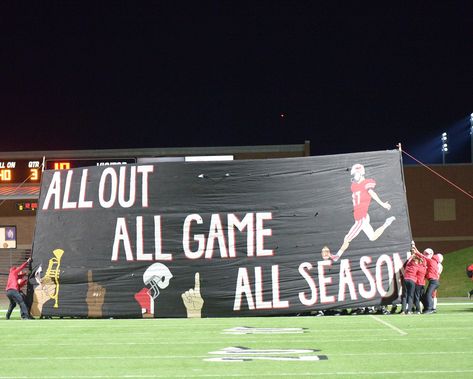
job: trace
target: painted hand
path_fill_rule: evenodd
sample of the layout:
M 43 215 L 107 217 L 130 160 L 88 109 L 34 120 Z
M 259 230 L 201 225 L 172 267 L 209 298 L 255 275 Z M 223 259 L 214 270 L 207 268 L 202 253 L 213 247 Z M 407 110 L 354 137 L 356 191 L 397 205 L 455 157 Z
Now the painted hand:
M 92 271 L 88 269 L 88 287 L 86 300 L 88 307 L 88 317 L 94 318 L 98 318 L 102 317 L 102 308 L 106 291 L 104 287 L 94 282 L 93 281 Z
M 185 306 L 187 311 L 187 318 L 201 318 L 201 312 L 204 302 L 204 301 L 201 295 L 200 288 L 200 274 L 196 272 L 195 277 L 195 283 L 194 287 L 185 292 L 181 295 Z
M 54 295 L 56 290 L 56 286 L 53 282 L 48 280 L 45 280 L 37 286 L 34 290 L 33 298 L 33 302 L 31 308 L 31 315 L 37 317 L 41 316 L 43 307 L 46 302 L 52 299 Z

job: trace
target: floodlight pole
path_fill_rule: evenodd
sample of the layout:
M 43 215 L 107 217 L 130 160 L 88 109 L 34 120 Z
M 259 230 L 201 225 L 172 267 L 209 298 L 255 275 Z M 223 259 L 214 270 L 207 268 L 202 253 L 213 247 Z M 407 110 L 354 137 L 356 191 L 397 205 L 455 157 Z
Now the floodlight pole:
M 448 142 L 448 137 L 446 132 L 443 132 L 441 136 L 441 144 L 442 160 L 442 164 L 445 165 L 445 158 L 446 154 L 448 151 L 448 145 L 447 140 Z
M 470 133 L 471 149 L 471 163 L 473 163 L 473 125 L 470 129 Z

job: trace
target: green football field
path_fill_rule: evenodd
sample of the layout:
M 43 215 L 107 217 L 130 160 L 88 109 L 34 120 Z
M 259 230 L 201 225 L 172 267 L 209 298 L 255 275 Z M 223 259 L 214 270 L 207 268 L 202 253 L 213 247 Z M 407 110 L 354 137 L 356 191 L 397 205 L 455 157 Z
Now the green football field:
M 27 378 L 264 378 L 309 378 L 314 377 L 395 378 L 406 377 L 473 378 L 473 302 L 464 299 L 454 302 L 440 301 L 437 315 L 369 315 L 347 316 L 242 318 L 197 319 L 101 320 L 61 319 L 22 321 L 16 311 L 12 320 L 7 321 L 2 314 L 0 322 L 0 379 Z

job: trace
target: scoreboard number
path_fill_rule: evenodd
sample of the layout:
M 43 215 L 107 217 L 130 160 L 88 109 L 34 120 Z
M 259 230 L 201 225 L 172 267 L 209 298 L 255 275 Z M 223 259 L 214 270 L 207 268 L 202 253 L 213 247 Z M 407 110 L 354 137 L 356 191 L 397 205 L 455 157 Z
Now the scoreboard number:
M 10 169 L 0 169 L 0 182 L 11 182 L 12 178 L 12 170 Z
M 32 168 L 34 169 L 30 169 L 30 176 L 29 176 L 31 181 L 38 181 L 39 179 L 39 169 L 37 168 Z

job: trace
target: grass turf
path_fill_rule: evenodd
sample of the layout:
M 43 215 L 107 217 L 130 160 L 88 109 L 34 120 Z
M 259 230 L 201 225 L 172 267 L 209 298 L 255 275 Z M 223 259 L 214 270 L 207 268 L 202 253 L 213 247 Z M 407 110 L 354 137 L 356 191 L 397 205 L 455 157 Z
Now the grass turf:
M 473 247 L 464 249 L 447 254 L 445 254 L 443 263 L 444 269 L 440 278 L 440 287 L 438 291 L 440 297 L 466 297 L 467 292 L 473 289 L 473 281 L 466 276 L 466 266 L 473 264 Z
M 90 320 L 62 319 L 22 321 L 16 310 L 11 321 L 0 319 L 0 379 L 41 378 L 302 378 L 320 377 L 389 378 L 411 377 L 473 378 L 473 304 L 463 300 L 457 303 L 440 301 L 437 315 L 371 315 L 349 316 L 189 319 L 111 320 Z M 252 349 L 307 349 L 315 352 L 273 352 L 243 355 L 249 359 L 241 362 L 232 361 L 214 362 L 205 359 L 226 356 L 210 353 L 237 346 Z M 244 335 L 224 334 L 226 329 L 243 326 L 262 328 L 306 328 L 304 333 L 248 334 Z M 317 361 L 306 360 L 316 355 L 325 355 L 329 359 Z M 299 360 L 274 360 L 278 357 L 290 358 Z

